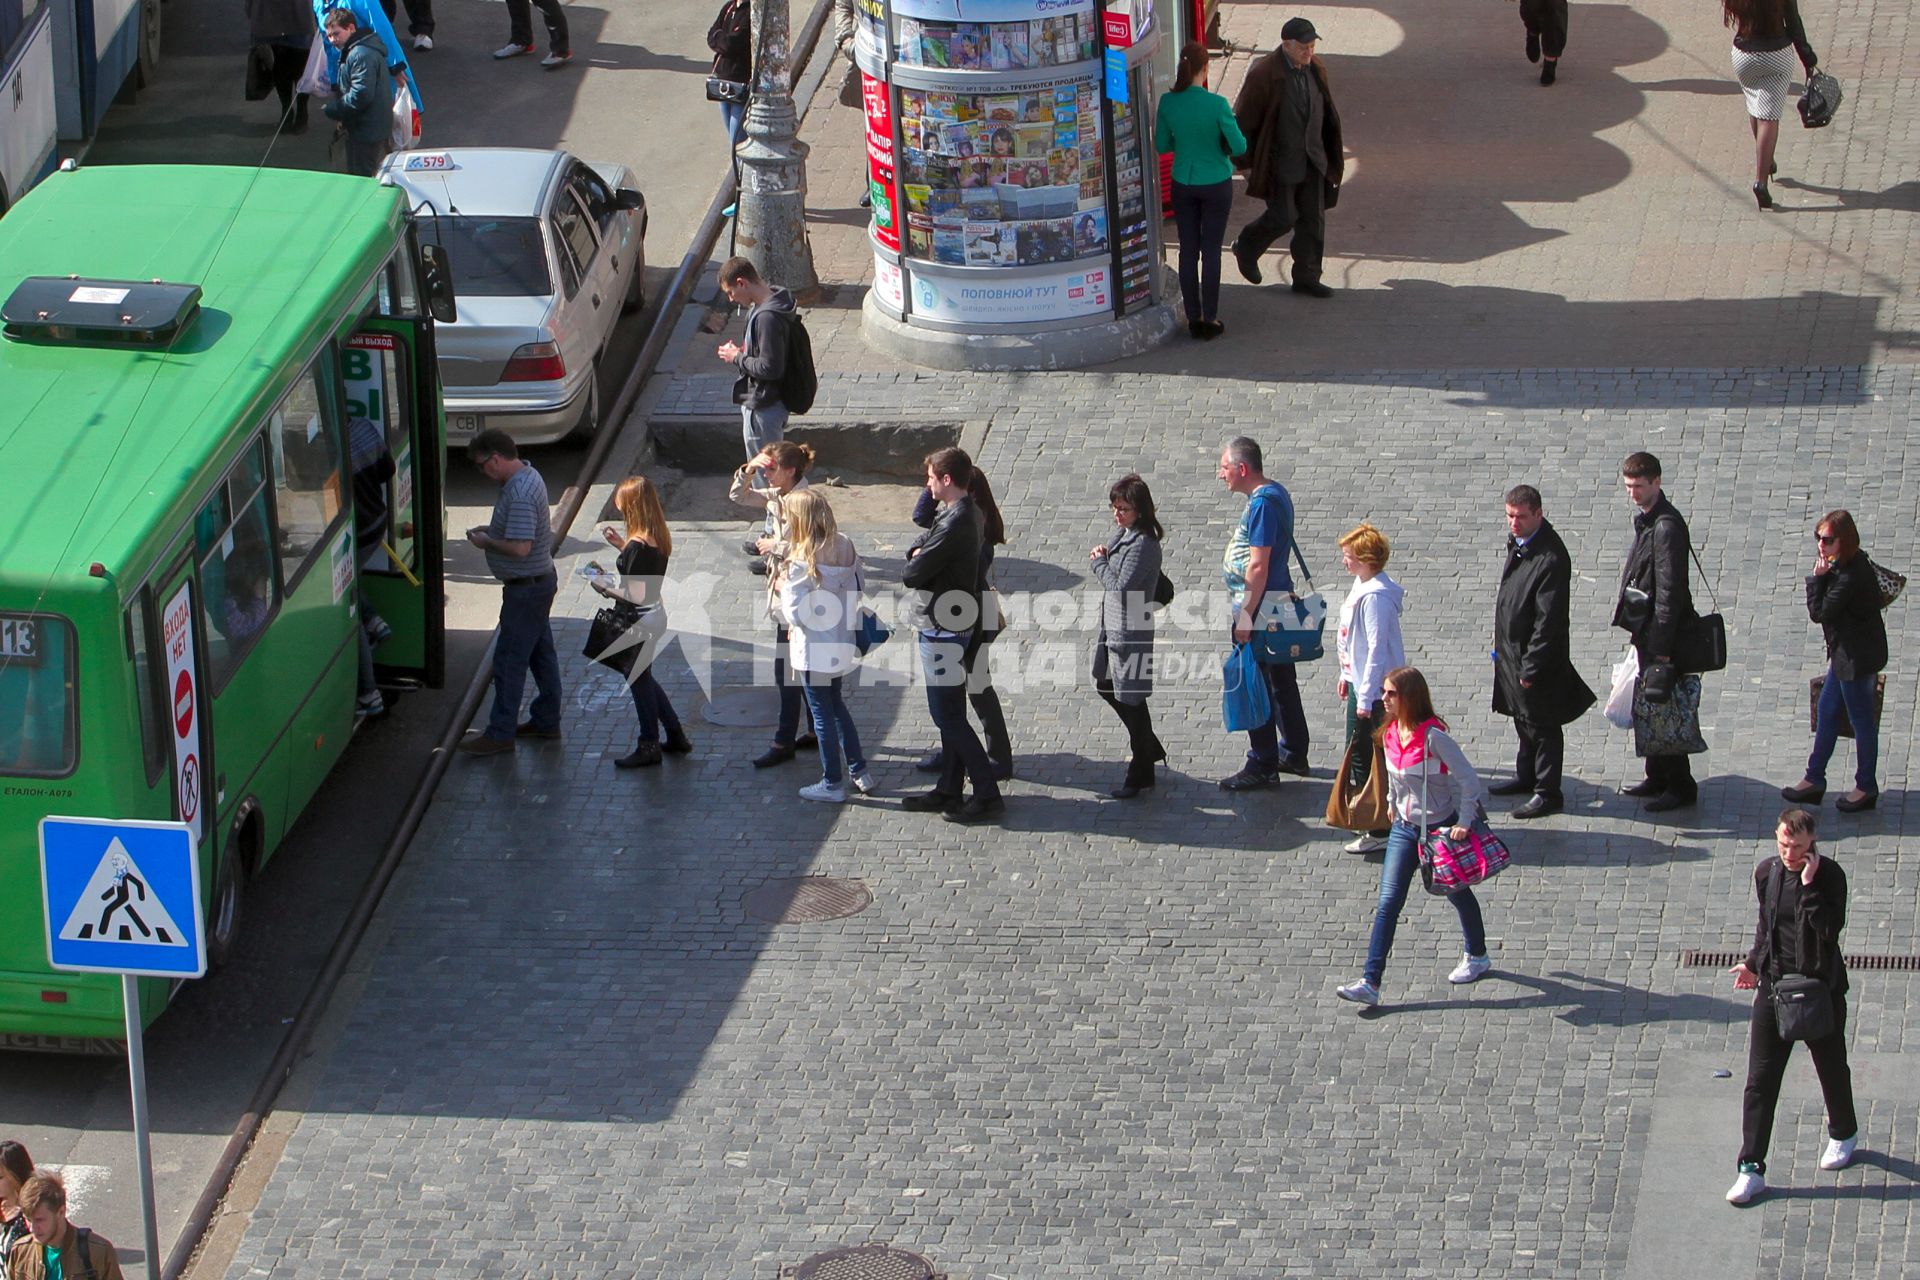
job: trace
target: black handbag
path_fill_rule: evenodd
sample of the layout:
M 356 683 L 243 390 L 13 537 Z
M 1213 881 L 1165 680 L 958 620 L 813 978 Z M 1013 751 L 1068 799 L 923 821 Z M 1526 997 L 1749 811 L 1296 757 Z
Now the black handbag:
M 1830 989 L 1825 981 L 1817 977 L 1796 974 L 1784 976 L 1770 985 L 1777 1033 L 1781 1039 L 1789 1041 L 1808 1041 L 1824 1039 L 1835 1030 L 1835 1018 Z
M 582 654 L 590 660 L 626 675 L 630 674 L 646 643 L 646 636 L 633 634 L 643 618 L 637 606 L 622 602 L 598 610 L 592 620 Z
M 1722 615 L 1718 612 L 1717 597 L 1696 552 L 1690 545 L 1689 551 L 1713 602 L 1715 611 L 1681 624 L 1677 629 L 1673 643 L 1673 664 L 1680 674 L 1700 674 L 1720 671 L 1726 667 L 1728 658 L 1726 629 Z
M 1157 577 L 1151 598 L 1152 605 L 1157 608 L 1163 608 L 1171 604 L 1175 598 L 1176 592 L 1174 583 L 1164 572 L 1160 572 Z
M 746 105 L 749 99 L 750 89 L 747 83 L 729 80 L 716 75 L 710 75 L 706 80 L 705 92 L 707 100 L 735 105 Z
M 1805 127 L 1809 129 L 1823 128 L 1831 123 L 1843 98 L 1840 84 L 1833 76 L 1821 71 L 1813 71 L 1808 76 L 1804 93 L 1798 105 L 1798 110 Z
M 269 47 L 256 45 L 249 49 L 245 76 L 244 97 L 246 101 L 260 101 L 268 97 L 273 91 L 273 53 Z

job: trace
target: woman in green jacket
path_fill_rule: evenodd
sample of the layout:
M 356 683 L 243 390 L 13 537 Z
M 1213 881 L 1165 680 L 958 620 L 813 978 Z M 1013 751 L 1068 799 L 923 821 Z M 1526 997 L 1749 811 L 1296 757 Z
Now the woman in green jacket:
M 1226 99 L 1206 89 L 1208 52 L 1198 41 L 1186 44 L 1181 53 L 1175 87 L 1161 98 L 1156 116 L 1155 144 L 1158 151 L 1174 153 L 1172 203 L 1179 236 L 1179 280 L 1190 336 L 1210 340 L 1225 330 L 1217 318 L 1222 246 L 1232 204 L 1232 157 L 1245 153 L 1248 145 Z

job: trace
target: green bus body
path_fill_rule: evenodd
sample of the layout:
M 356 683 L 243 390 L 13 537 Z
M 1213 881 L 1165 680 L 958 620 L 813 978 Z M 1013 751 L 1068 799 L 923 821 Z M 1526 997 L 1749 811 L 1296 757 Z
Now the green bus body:
M 91 1049 L 124 1035 L 117 980 L 49 969 L 36 826 L 44 815 L 196 821 L 211 952 L 230 951 L 242 884 L 277 847 L 354 732 L 360 590 L 395 631 L 376 653 L 384 674 L 438 684 L 442 663 L 443 427 L 434 377 L 431 320 L 421 313 L 407 212 L 397 191 L 362 179 L 294 171 L 141 165 L 55 173 L 0 221 L 0 296 L 30 276 L 188 284 L 202 289 L 199 315 L 170 341 L 141 345 L 10 334 L 0 341 L 0 481 L 8 490 L 0 542 L 0 1045 Z M 393 515 L 378 564 L 360 573 L 348 452 L 354 418 L 368 418 L 400 465 L 385 492 Z M 172 985 L 143 979 L 142 1012 L 148 1022 L 166 1005 Z

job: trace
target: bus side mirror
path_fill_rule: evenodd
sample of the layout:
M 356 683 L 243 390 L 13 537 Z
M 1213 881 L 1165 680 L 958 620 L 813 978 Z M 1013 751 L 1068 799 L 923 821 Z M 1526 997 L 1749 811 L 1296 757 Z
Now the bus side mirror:
M 419 246 L 421 284 L 429 312 L 438 323 L 455 323 L 457 315 L 449 258 L 444 247 L 438 244 L 424 243 Z

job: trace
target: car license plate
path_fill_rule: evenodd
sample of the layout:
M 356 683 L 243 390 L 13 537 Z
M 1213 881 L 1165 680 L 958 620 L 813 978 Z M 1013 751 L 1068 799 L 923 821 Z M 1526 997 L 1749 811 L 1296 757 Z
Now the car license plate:
M 470 438 L 478 433 L 479 427 L 479 415 L 465 414 L 450 414 L 446 417 L 448 438 Z

